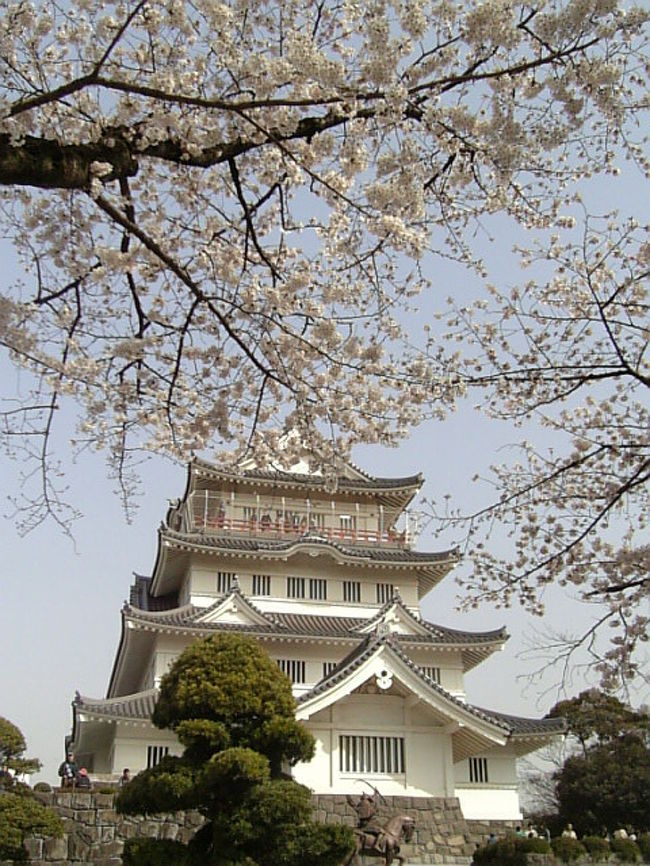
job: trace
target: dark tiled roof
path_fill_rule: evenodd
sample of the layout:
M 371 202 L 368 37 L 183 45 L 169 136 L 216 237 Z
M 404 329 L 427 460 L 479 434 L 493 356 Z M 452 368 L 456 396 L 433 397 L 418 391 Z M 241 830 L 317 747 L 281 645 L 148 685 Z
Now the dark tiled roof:
M 317 695 L 325 692 L 330 688 L 345 679 L 380 647 L 387 644 L 404 664 L 408 667 L 431 689 L 439 694 L 449 702 L 478 719 L 488 722 L 509 731 L 510 729 L 507 723 L 493 715 L 465 703 L 452 695 L 427 676 L 422 669 L 403 652 L 395 640 L 395 635 L 379 635 L 373 634 L 357 647 L 327 676 L 320 681 L 309 691 L 297 698 L 296 704 L 301 705 Z
M 278 470 L 263 470 L 259 469 L 243 470 L 232 467 L 219 468 L 208 462 L 197 459 L 191 464 L 199 470 L 211 472 L 217 475 L 231 477 L 237 480 L 255 480 L 294 484 L 305 486 L 326 488 L 330 482 L 325 476 L 305 473 L 295 473 Z M 357 469 L 364 477 L 358 478 L 351 478 L 341 475 L 337 476 L 337 487 L 339 491 L 369 489 L 373 490 L 410 488 L 421 487 L 423 480 L 421 474 L 396 478 L 388 478 L 372 476 Z
M 154 709 L 158 694 L 156 690 L 152 689 L 147 691 L 115 698 L 99 699 L 82 696 L 77 692 L 73 705 L 76 711 L 96 715 L 108 716 L 112 718 L 137 719 L 150 719 Z
M 231 624 L 198 622 L 199 618 L 223 602 L 224 596 L 207 608 L 190 605 L 170 611 L 152 612 L 130 607 L 124 608 L 128 618 L 162 626 L 166 626 L 213 630 L 224 629 L 255 633 L 269 633 L 314 636 L 324 636 L 363 639 L 360 629 L 381 620 L 381 612 L 372 618 L 324 616 L 312 614 L 264 613 L 250 603 L 246 597 L 242 596 L 247 604 L 266 619 L 268 624 Z M 505 628 L 482 633 L 467 632 L 451 629 L 417 620 L 426 627 L 428 634 L 418 635 L 393 634 L 397 641 L 403 643 L 445 644 L 452 646 L 481 645 L 505 640 L 507 636 Z M 381 609 L 389 607 L 390 602 Z
M 281 554 L 293 549 L 309 546 L 318 546 L 325 549 L 334 550 L 349 558 L 377 562 L 385 562 L 397 565 L 427 565 L 447 562 L 451 558 L 458 559 L 458 551 L 454 549 L 435 553 L 416 551 L 404 548 L 384 547 L 379 545 L 368 547 L 353 545 L 346 545 L 325 539 L 315 534 L 309 534 L 289 540 L 264 539 L 202 533 L 188 533 L 173 530 L 163 525 L 161 533 L 165 540 L 175 542 L 180 546 L 187 545 L 225 551 L 242 552 L 276 552 Z
M 558 734 L 565 733 L 567 729 L 567 724 L 564 718 L 555 718 L 533 719 L 510 715 L 487 709 L 478 710 L 486 715 L 503 722 L 510 727 L 512 735 L 529 736 L 557 733 Z
M 150 593 L 151 578 L 136 574 L 134 582 L 130 589 L 129 603 L 133 606 L 148 611 L 162 611 L 171 610 L 178 607 L 178 593 L 171 593 L 164 596 L 152 596 Z

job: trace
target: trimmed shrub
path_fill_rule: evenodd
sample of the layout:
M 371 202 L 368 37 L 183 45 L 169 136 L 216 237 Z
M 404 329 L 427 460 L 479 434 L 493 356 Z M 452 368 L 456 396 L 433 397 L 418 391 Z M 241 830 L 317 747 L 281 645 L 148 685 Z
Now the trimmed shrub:
M 536 838 L 518 837 L 513 835 L 509 835 L 504 838 L 478 848 L 474 853 L 474 866 L 527 866 L 526 854 L 531 853 L 549 853 L 550 847 L 546 839 Z
M 638 837 L 637 844 L 641 852 L 642 857 L 644 862 L 650 863 L 650 833 L 644 833 Z
M 566 863 L 570 863 L 585 855 L 586 851 L 585 847 L 576 839 L 568 837 L 561 836 L 552 839 L 551 846 L 554 853 L 559 859 Z
M 180 842 L 171 840 L 161 840 L 149 838 L 132 838 L 125 841 L 122 863 L 126 866 L 187 866 L 189 859 L 188 848 Z
M 632 840 L 628 838 L 613 838 L 610 844 L 612 853 L 615 854 L 618 860 L 625 863 L 634 863 L 641 858 L 641 852 L 638 845 Z
M 33 790 L 34 792 L 43 793 L 51 793 L 52 789 L 51 785 L 45 782 L 39 782 L 34 785 Z
M 609 841 L 605 837 L 593 836 L 585 836 L 581 841 L 589 854 L 591 860 L 595 862 L 600 861 L 607 860 L 611 852 Z

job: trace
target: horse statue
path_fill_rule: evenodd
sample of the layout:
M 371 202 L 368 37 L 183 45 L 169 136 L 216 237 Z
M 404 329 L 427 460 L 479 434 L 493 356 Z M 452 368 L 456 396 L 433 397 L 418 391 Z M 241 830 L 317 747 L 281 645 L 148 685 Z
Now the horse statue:
M 384 866 L 391 866 L 393 860 L 399 860 L 399 866 L 403 866 L 406 858 L 400 854 L 400 842 L 402 838 L 408 843 L 412 838 L 415 822 L 412 817 L 404 815 L 395 815 L 383 823 L 378 837 L 375 833 L 367 832 L 363 829 L 355 829 L 355 847 L 343 866 L 358 866 L 360 856 L 383 857 Z

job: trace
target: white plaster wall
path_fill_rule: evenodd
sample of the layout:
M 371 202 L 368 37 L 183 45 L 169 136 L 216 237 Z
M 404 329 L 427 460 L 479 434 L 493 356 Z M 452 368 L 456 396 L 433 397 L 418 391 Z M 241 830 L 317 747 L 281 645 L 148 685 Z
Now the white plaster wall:
M 465 695 L 464 677 L 461 653 L 457 651 L 450 651 L 446 652 L 437 650 L 429 651 L 423 649 L 409 648 L 408 652 L 413 661 L 421 666 L 439 667 L 441 672 L 441 686 L 455 696 L 460 697 Z
M 169 754 L 176 755 L 182 754 L 182 747 L 174 735 L 168 731 L 162 731 L 149 724 L 138 726 L 118 724 L 113 743 L 110 772 L 120 775 L 124 768 L 128 767 L 134 775 L 147 767 L 147 746 L 152 745 L 169 747 Z
M 456 785 L 455 796 L 459 799 L 462 811 L 466 819 L 487 820 L 503 820 L 522 821 L 522 815 L 519 805 L 518 790 L 516 786 L 468 786 Z
M 418 603 L 417 580 L 408 573 L 386 569 L 379 572 L 371 572 L 368 568 L 344 566 L 338 563 L 330 556 L 316 552 L 316 555 L 295 555 L 285 563 L 269 562 L 246 567 L 238 561 L 227 562 L 216 557 L 197 556 L 193 558 L 181 592 L 181 605 L 190 602 L 199 606 L 209 606 L 219 595 L 216 588 L 216 574 L 218 570 L 231 571 L 237 574 L 242 591 L 248 595 L 252 594 L 252 573 L 270 574 L 271 580 L 271 596 L 261 597 L 255 596 L 255 601 L 267 606 L 270 600 L 281 600 L 282 606 L 273 609 L 286 609 L 286 604 L 294 604 L 295 600 L 287 599 L 286 579 L 287 575 L 326 579 L 328 583 L 328 602 L 340 603 L 346 611 L 337 610 L 335 615 L 355 615 L 357 608 L 371 606 L 371 612 L 377 609 L 375 584 L 379 582 L 391 584 L 399 590 L 404 603 L 416 610 Z M 344 580 L 357 580 L 361 582 L 361 605 L 343 603 L 343 584 Z M 309 613 L 326 613 L 317 602 L 307 600 Z M 359 609 L 359 615 L 368 615 L 363 609 Z
M 295 767 L 296 779 L 319 793 L 345 794 L 359 790 L 359 776 L 377 787 L 384 795 L 433 796 L 454 796 L 454 781 L 450 735 L 436 725 L 430 716 L 425 716 L 419 711 L 413 712 L 401 697 L 395 696 L 352 695 L 339 703 L 316 714 L 305 725 L 317 740 L 315 761 Z M 341 772 L 339 768 L 339 736 L 345 734 L 405 737 L 405 772 L 401 774 L 374 774 L 367 771 Z
M 483 755 L 478 755 L 475 757 L 485 757 L 487 760 L 489 784 L 498 784 L 517 785 L 518 781 L 517 777 L 516 756 L 505 753 L 500 755 L 489 752 Z M 456 783 L 463 783 L 470 784 L 469 779 L 469 760 L 465 760 L 457 763 L 454 767 Z

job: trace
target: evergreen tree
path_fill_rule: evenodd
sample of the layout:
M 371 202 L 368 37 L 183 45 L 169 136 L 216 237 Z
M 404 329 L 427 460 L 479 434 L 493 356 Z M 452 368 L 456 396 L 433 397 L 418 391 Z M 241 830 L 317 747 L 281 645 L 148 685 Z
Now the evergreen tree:
M 353 845 L 349 828 L 314 823 L 309 790 L 290 779 L 284 772 L 299 761 L 310 760 L 314 751 L 313 737 L 294 719 L 294 703 L 290 682 L 254 640 L 238 636 L 217 635 L 188 647 L 162 680 L 160 694 L 153 716 L 154 725 L 173 730 L 185 748 L 182 757 L 167 757 L 157 766 L 140 774 L 119 793 L 117 811 L 134 814 L 196 808 L 207 820 L 188 846 L 163 841 L 127 844 L 125 863 L 251 864 L 270 866 L 324 866 L 339 863 Z
M 16 776 L 37 771 L 40 767 L 40 762 L 36 759 L 23 757 L 26 745 L 22 732 L 12 722 L 0 716 L 0 860 L 9 860 L 18 861 L 26 859 L 26 854 L 23 844 L 26 836 L 32 833 L 49 836 L 60 837 L 63 831 L 63 825 L 58 815 L 37 801 L 29 787 L 18 780 Z

